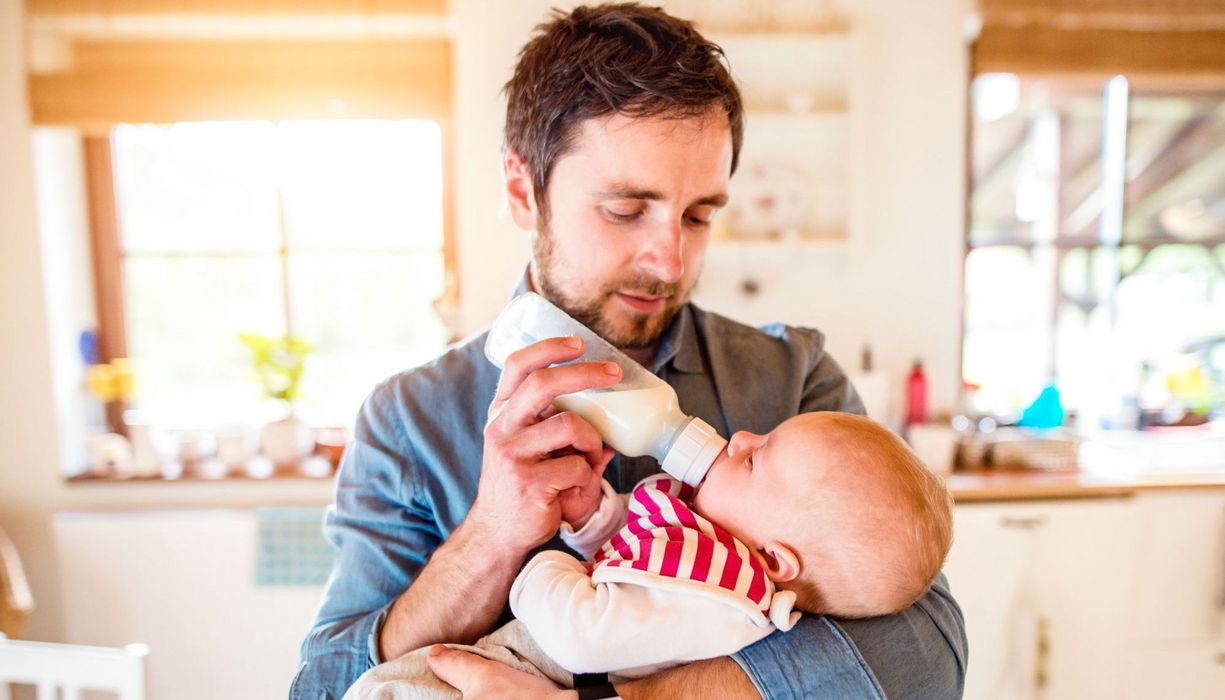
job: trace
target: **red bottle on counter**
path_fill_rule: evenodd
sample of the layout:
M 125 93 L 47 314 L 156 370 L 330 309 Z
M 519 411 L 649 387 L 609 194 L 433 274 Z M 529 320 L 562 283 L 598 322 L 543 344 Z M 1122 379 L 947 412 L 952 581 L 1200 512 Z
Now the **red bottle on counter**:
M 906 413 L 905 426 L 909 426 L 918 423 L 924 423 L 928 421 L 927 400 L 927 382 L 920 359 L 915 361 L 907 378 L 905 394 L 906 402 Z

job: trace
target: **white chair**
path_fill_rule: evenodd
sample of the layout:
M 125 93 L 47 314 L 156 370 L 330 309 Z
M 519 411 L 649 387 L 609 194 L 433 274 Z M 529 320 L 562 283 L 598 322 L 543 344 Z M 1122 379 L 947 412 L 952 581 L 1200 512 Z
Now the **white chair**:
M 37 700 L 56 700 L 58 688 L 61 700 L 79 700 L 83 690 L 107 691 L 116 694 L 120 700 L 145 700 L 144 660 L 150 649 L 144 644 L 133 644 L 120 648 L 99 647 L 12 640 L 0 637 L 0 700 L 10 700 L 10 684 L 28 684 L 37 687 Z

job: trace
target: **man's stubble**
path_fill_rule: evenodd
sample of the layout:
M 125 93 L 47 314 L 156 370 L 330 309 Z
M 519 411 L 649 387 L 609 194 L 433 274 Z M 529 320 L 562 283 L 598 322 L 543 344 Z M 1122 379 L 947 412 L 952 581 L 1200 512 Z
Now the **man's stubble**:
M 562 263 L 558 261 L 555 241 L 548 223 L 542 221 L 533 237 L 533 262 L 540 293 L 571 316 L 617 347 L 625 349 L 647 348 L 655 344 L 691 296 L 693 287 L 683 289 L 679 283 L 668 283 L 642 275 L 608 281 L 591 299 L 578 299 L 569 294 L 558 278 L 558 268 Z M 668 296 L 666 308 L 654 314 L 631 314 L 628 326 L 615 324 L 604 316 L 603 308 L 614 293 L 619 291 L 636 293 L 648 296 Z

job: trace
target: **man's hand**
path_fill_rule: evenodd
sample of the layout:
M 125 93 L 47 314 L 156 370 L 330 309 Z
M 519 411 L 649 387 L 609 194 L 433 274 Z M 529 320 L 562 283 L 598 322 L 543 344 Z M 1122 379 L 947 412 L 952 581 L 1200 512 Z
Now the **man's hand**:
M 574 360 L 583 354 L 582 340 L 574 337 L 545 339 L 508 356 L 484 433 L 484 453 L 477 497 L 465 522 L 475 531 L 489 538 L 490 544 L 523 555 L 555 534 L 563 514 L 563 493 L 578 488 L 565 498 L 568 514 L 582 517 L 583 495 L 593 487 L 598 496 L 601 472 L 613 456 L 596 430 L 576 414 L 557 411 L 550 406 L 557 396 L 593 388 L 608 388 L 621 380 L 621 369 L 614 363 L 589 362 L 550 366 Z
M 610 363 L 578 363 L 554 367 L 550 365 L 573 361 L 583 354 L 580 339 L 555 337 L 524 348 L 509 357 L 490 411 L 477 497 L 465 520 L 435 552 L 412 585 L 395 600 L 379 633 L 379 655 L 388 660 L 431 643 L 443 641 L 472 642 L 489 632 L 505 605 L 512 582 L 529 550 L 553 537 L 561 524 L 563 492 L 598 484 L 604 468 L 613 455 L 595 429 L 575 414 L 557 411 L 550 405 L 557 396 L 590 388 L 609 388 L 621 380 L 620 368 Z
M 434 645 L 427 654 L 427 662 L 434 673 L 442 680 L 459 690 L 464 700 L 539 700 L 543 699 L 570 700 L 577 698 L 577 692 L 557 688 L 550 680 L 525 673 L 488 659 L 440 645 Z

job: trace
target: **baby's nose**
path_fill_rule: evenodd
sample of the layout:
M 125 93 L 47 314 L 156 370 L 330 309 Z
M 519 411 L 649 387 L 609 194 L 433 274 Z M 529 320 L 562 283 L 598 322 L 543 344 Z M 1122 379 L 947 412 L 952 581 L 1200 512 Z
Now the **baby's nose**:
M 727 449 L 728 455 L 732 456 L 740 452 L 745 445 L 750 442 L 755 435 L 747 431 L 739 431 L 734 433 L 729 441 Z

